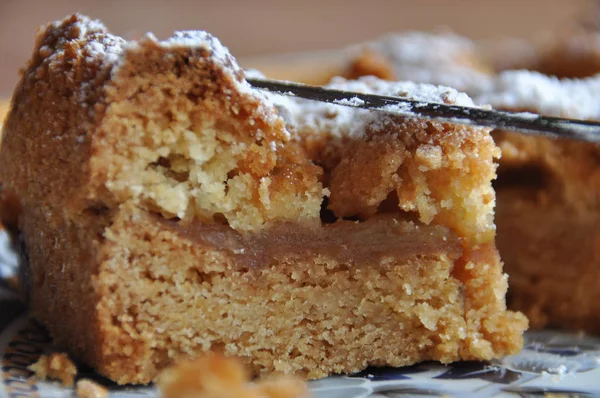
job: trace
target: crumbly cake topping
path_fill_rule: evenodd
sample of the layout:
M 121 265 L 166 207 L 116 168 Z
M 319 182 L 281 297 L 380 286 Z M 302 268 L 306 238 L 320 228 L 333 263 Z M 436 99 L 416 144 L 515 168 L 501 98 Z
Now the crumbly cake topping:
M 47 62 L 59 62 L 66 57 L 65 51 L 73 51 L 83 56 L 91 63 L 97 63 L 102 69 L 111 66 L 117 62 L 123 50 L 126 41 L 120 37 L 106 34 L 107 29 L 103 23 L 97 20 L 93 20 L 85 16 L 75 14 L 62 20 L 53 22 L 40 28 L 38 32 L 39 47 L 38 53 L 42 60 L 46 58 Z M 65 29 L 69 32 L 64 34 Z
M 52 200 L 66 200 L 80 214 L 89 211 L 110 215 L 126 202 L 132 202 L 147 210 L 187 222 L 195 219 L 209 223 L 223 223 L 239 230 L 255 230 L 277 221 L 292 221 L 317 224 L 324 190 L 319 179 L 320 171 L 289 138 L 289 134 L 275 108 L 262 93 L 251 88 L 245 80 L 243 71 L 226 49 L 217 39 L 204 32 L 180 32 L 161 42 L 150 34 L 136 42 L 127 42 L 109 33 L 103 25 L 75 13 L 61 21 L 46 26 L 38 33 L 36 49 L 15 96 L 15 103 L 24 106 L 34 99 L 37 105 L 54 109 L 42 125 L 35 117 L 24 121 L 13 117 L 8 128 L 12 130 L 11 140 L 19 140 L 24 131 L 43 131 L 50 141 L 32 140 L 26 147 L 42 159 L 48 170 L 56 171 L 56 177 L 30 183 L 24 200 L 36 201 L 36 192 L 48 192 Z M 14 168 L 15 181 L 24 181 L 28 170 Z M 44 103 L 43 92 L 55 93 L 56 102 Z M 63 159 L 69 159 L 71 170 L 64 171 Z M 18 160 L 18 154 L 3 154 L 8 159 Z M 52 189 L 64 185 L 65 189 Z
M 91 380 L 87 379 L 81 379 L 77 381 L 75 389 L 75 396 L 78 398 L 109 398 L 109 392 L 107 388 L 100 384 Z
M 36 52 L 31 62 L 35 66 L 47 65 L 49 68 L 62 69 L 67 80 L 80 81 L 82 77 L 74 75 L 76 69 L 69 66 L 79 63 L 84 63 L 95 66 L 87 73 L 91 76 L 83 77 L 78 94 L 78 101 L 80 106 L 88 108 L 90 113 L 95 113 L 94 105 L 97 99 L 93 92 L 95 85 L 107 75 L 120 58 L 126 43 L 124 39 L 108 34 L 105 26 L 99 21 L 78 14 L 74 14 L 64 19 L 47 24 L 38 30 L 36 41 Z
M 128 42 L 125 47 L 126 51 L 136 51 L 141 43 L 150 42 L 166 50 L 170 49 L 174 50 L 188 48 L 186 49 L 202 50 L 206 51 L 210 59 L 228 78 L 229 82 L 233 84 L 235 90 L 256 98 L 267 103 L 264 112 L 264 117 L 274 121 L 276 117 L 275 113 L 268 111 L 270 105 L 267 98 L 262 91 L 254 89 L 244 78 L 245 74 L 227 48 L 218 39 L 206 31 L 194 30 L 188 31 L 177 31 L 169 38 L 165 40 L 159 40 L 151 33 L 147 33 L 139 42 L 133 41 Z
M 476 102 L 489 104 L 496 108 L 507 109 L 532 110 L 545 115 L 596 120 L 600 119 L 600 103 L 597 99 L 598 92 L 600 92 L 600 75 L 582 79 L 560 79 L 533 71 L 520 70 L 501 72 L 493 81 L 491 88 L 476 97 Z
M 292 98 L 276 98 L 272 99 L 278 103 L 280 111 L 297 141 L 301 142 L 324 169 L 330 192 L 328 207 L 339 217 L 352 217 L 367 218 L 385 208 L 419 220 L 427 224 L 438 223 L 451 227 L 462 236 L 475 241 L 483 241 L 492 236 L 494 231 L 493 216 L 494 195 L 490 182 L 496 173 L 493 158 L 499 154 L 489 134 L 490 129 L 427 121 L 411 115 L 410 110 L 399 107 L 391 112 L 378 112 L 331 104 Z M 409 82 L 391 82 L 368 76 L 356 80 L 334 79 L 327 87 L 348 91 L 406 97 L 414 100 L 477 107 L 467 95 L 450 88 Z M 455 181 L 449 185 L 443 181 Z
M 496 150 L 487 130 L 446 123 L 430 122 L 406 115 L 406 109 L 393 109 L 397 114 L 354 109 L 308 101 L 276 99 L 250 88 L 235 60 L 217 39 L 204 32 L 180 32 L 161 42 L 150 34 L 136 42 L 123 43 L 118 58 L 106 55 L 97 64 L 112 64 L 109 78 L 95 85 L 86 80 L 74 89 L 85 89 L 98 99 L 88 103 L 100 111 L 88 128 L 84 126 L 82 142 L 93 154 L 89 162 L 89 181 L 82 206 L 104 207 L 109 211 L 129 202 L 167 218 L 186 222 L 222 223 L 241 231 L 256 231 L 275 222 L 290 221 L 319 226 L 322 197 L 331 194 L 329 204 L 338 217 L 358 217 L 365 219 L 378 212 L 378 207 L 395 191 L 400 201 L 395 210 L 417 214 L 420 221 L 460 227 L 462 220 L 457 208 L 470 213 L 470 226 L 459 234 L 484 241 L 493 229 L 493 192 L 489 183 L 494 171 L 492 160 Z M 423 101 L 475 106 L 469 97 L 453 89 L 409 82 L 388 82 L 371 77 L 353 81 L 338 79 L 330 83 L 332 88 L 405 97 Z M 91 31 L 104 28 L 76 15 L 42 34 L 42 39 L 53 35 L 70 47 L 98 46 L 95 56 L 102 58 L 104 43 L 114 39 L 106 30 Z M 432 182 L 450 176 L 464 183 L 434 191 Z M 349 139 L 361 146 L 354 154 L 346 154 L 342 167 L 335 166 Z M 328 142 L 321 152 L 306 144 L 310 139 Z M 59 60 L 65 61 L 68 53 L 52 46 Z M 371 172 L 361 171 L 362 162 L 371 162 Z M 86 73 L 98 65 L 84 63 L 81 68 Z M 352 188 L 358 180 L 365 180 L 360 190 Z M 295 135 L 292 141 L 281 115 Z M 468 204 L 464 199 L 464 188 L 471 192 Z M 482 170 L 473 180 L 475 168 Z M 279 116 L 273 102 L 279 105 Z
M 43 40 L 39 45 L 39 63 L 43 60 L 49 63 L 58 62 L 67 57 L 83 56 L 89 64 L 96 64 L 100 70 L 111 69 L 113 75 L 117 74 L 120 67 L 126 59 L 128 52 L 136 51 L 142 43 L 151 43 L 166 50 L 184 48 L 205 50 L 209 59 L 228 77 L 229 82 L 233 84 L 235 90 L 258 99 L 266 105 L 263 109 L 263 116 L 272 123 L 276 120 L 276 113 L 270 111 L 271 104 L 262 92 L 251 87 L 244 78 L 244 72 L 239 66 L 226 47 L 215 37 L 205 31 L 176 31 L 170 38 L 160 41 L 151 33 L 146 34 L 140 41 L 127 41 L 120 37 L 110 34 L 105 25 L 101 22 L 79 14 L 74 14 L 62 20 L 56 21 L 41 27 L 38 32 L 38 40 Z M 82 90 L 90 89 L 89 85 L 83 85 Z M 64 52 L 76 52 L 68 55 Z

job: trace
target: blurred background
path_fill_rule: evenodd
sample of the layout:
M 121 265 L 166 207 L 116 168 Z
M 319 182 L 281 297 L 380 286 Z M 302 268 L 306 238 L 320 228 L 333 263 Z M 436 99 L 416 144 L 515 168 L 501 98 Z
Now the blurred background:
M 113 32 L 128 38 L 137 37 L 150 30 L 160 38 L 168 37 L 173 30 L 202 29 L 217 35 L 243 63 L 255 65 L 276 54 L 330 49 L 376 37 L 387 32 L 406 30 L 434 30 L 442 28 L 474 38 L 495 38 L 505 36 L 527 36 L 537 31 L 554 29 L 580 19 L 586 11 L 589 0 L 372 0 L 306 0 L 300 1 L 256 0 L 252 1 L 236 0 L 162 0 L 0 0 L 0 98 L 9 96 L 18 78 L 18 70 L 31 54 L 35 30 L 39 25 L 77 11 L 102 20 Z

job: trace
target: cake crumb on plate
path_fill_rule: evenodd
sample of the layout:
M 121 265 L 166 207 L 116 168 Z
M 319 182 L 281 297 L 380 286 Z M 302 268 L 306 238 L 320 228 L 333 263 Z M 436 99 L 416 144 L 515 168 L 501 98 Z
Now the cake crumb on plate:
M 37 362 L 28 367 L 28 369 L 34 372 L 37 378 L 44 380 L 50 379 L 59 381 L 66 387 L 72 387 L 77 373 L 77 368 L 67 354 L 54 352 L 48 355 L 42 355 Z
M 91 380 L 87 379 L 82 379 L 77 381 L 75 391 L 77 398 L 107 398 L 109 394 L 107 389 L 103 386 Z
M 299 378 L 288 376 L 274 376 L 253 382 L 250 381 L 250 375 L 238 360 L 230 358 L 217 354 L 209 354 L 192 361 L 182 362 L 165 370 L 159 377 L 157 384 L 164 398 L 207 398 L 211 397 L 228 398 L 306 398 L 310 397 L 306 383 Z

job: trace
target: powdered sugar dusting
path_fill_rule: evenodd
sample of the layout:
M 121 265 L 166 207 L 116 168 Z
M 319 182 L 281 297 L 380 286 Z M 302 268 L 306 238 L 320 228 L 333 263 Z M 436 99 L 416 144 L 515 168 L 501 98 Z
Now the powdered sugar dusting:
M 149 42 L 154 43 L 166 50 L 181 48 L 198 49 L 203 49 L 209 54 L 208 56 L 217 66 L 221 67 L 226 74 L 231 77 L 233 81 L 240 83 L 240 87 L 248 92 L 249 86 L 243 79 L 240 79 L 236 76 L 241 73 L 241 69 L 227 48 L 215 37 L 205 31 L 176 31 L 171 38 L 161 41 L 157 39 L 155 35 L 151 33 L 146 33 L 140 41 L 129 41 L 125 46 L 125 51 L 137 51 L 144 43 Z
M 100 21 L 91 19 L 83 15 L 75 14 L 62 20 L 56 21 L 47 25 L 40 30 L 42 35 L 48 34 L 51 35 L 53 31 L 64 31 L 65 33 L 59 36 L 54 50 L 45 45 L 40 46 L 39 53 L 43 56 L 48 55 L 48 61 L 52 63 L 52 59 L 59 59 L 64 57 L 64 43 L 68 41 L 75 41 L 79 43 L 80 47 L 71 47 L 71 49 L 77 51 L 84 56 L 87 62 L 98 64 L 100 68 L 109 67 L 116 63 L 120 56 L 126 42 L 122 38 L 111 35 Z
M 165 48 L 172 47 L 185 47 L 195 49 L 201 48 L 210 51 L 211 55 L 211 59 L 220 64 L 235 67 L 234 69 L 239 69 L 228 49 L 215 37 L 205 31 L 176 31 L 171 38 L 161 42 L 160 45 Z
M 367 76 L 356 80 L 348 80 L 341 78 L 335 78 L 326 86 L 333 89 L 369 94 L 375 94 L 387 96 L 394 96 L 408 98 L 413 100 L 431 102 L 453 104 L 463 106 L 471 107 L 476 106 L 469 96 L 452 88 L 428 84 L 416 83 L 407 81 L 391 82 L 379 79 L 371 76 Z
M 475 44 L 468 39 L 451 33 L 442 33 L 444 34 L 421 32 L 407 32 L 400 34 L 391 34 L 383 37 L 376 41 L 367 44 L 368 47 L 378 50 L 394 61 L 400 61 L 407 64 L 420 65 L 429 65 L 433 63 L 455 63 L 457 58 L 475 51 Z
M 91 81 L 99 76 L 106 76 L 111 69 L 121 56 L 125 40 L 110 34 L 101 22 L 78 14 L 73 14 L 61 20 L 50 23 L 39 30 L 38 39 L 41 43 L 38 52 L 43 62 L 62 71 L 68 80 L 81 81 L 78 93 L 78 101 L 81 107 L 89 107 L 92 113 L 94 108 L 89 106 L 91 102 L 88 99 L 96 86 Z M 76 75 L 78 68 L 63 67 L 65 60 L 70 64 L 77 64 L 81 63 L 88 68 L 93 65 L 94 74 L 87 74 L 85 79 L 81 80 L 81 76 Z
M 97 78 L 108 77 L 115 79 L 130 54 L 140 51 L 145 51 L 144 46 L 149 44 L 153 49 L 157 46 L 163 49 L 165 59 L 172 56 L 175 49 L 184 48 L 193 50 L 202 49 L 206 51 L 193 52 L 213 63 L 213 66 L 221 72 L 218 76 L 227 80 L 229 84 L 223 89 L 226 96 L 233 91 L 247 98 L 256 105 L 254 114 L 247 116 L 260 118 L 269 123 L 275 123 L 278 117 L 275 107 L 263 93 L 251 87 L 244 78 L 244 73 L 226 47 L 215 37 L 204 31 L 177 31 L 168 40 L 159 41 L 153 34 L 148 33 L 138 41 L 127 41 L 110 33 L 102 23 L 79 14 L 73 14 L 63 19 L 49 24 L 41 29 L 38 38 L 41 42 L 38 53 L 44 63 L 62 65 L 65 58 L 77 62 L 84 61 L 93 73 L 87 73 L 88 79 L 81 81 L 78 94 L 78 101 L 81 107 L 88 107 L 90 112 L 94 111 L 93 103 L 95 91 L 98 85 Z M 64 73 L 68 75 L 67 79 L 81 79 L 71 74 L 77 73 L 78 68 L 65 68 Z
M 228 76 L 237 91 L 258 100 L 261 104 L 261 113 L 264 118 L 272 123 L 278 115 L 274 112 L 275 106 L 263 92 L 253 88 L 244 78 L 245 74 L 227 48 L 220 41 L 220 40 L 209 33 L 204 31 L 176 31 L 172 37 L 159 43 L 165 48 L 176 47 L 186 47 L 194 49 L 203 49 L 210 52 L 210 58 L 215 64 L 219 66 L 225 75 Z
M 349 106 L 358 107 L 364 105 L 364 101 L 357 97 L 352 97 L 354 98 L 344 98 L 339 100 L 335 100 L 335 103 L 339 105 Z
M 342 136 L 359 137 L 364 135 L 368 126 L 378 125 L 382 126 L 391 123 L 390 113 L 355 108 L 299 99 L 293 99 L 271 94 L 271 100 L 276 104 L 291 130 L 301 135 L 304 130 L 318 132 L 326 132 L 335 136 Z M 469 107 L 475 107 L 474 103 L 467 95 L 450 88 L 410 82 L 390 82 L 369 76 L 354 80 L 347 80 L 340 78 L 336 78 L 326 87 L 338 90 L 350 91 L 360 93 L 402 97 L 413 100 L 445 104 L 454 104 Z M 386 111 L 410 117 L 415 117 L 409 103 L 384 107 Z
M 381 110 L 389 112 L 394 113 L 410 116 L 414 115 L 413 111 L 413 107 L 411 104 L 407 103 L 400 103 L 392 105 L 387 105 L 383 107 L 380 108 Z
M 93 62 L 93 60 L 102 60 L 102 63 L 107 66 L 116 64 L 120 58 L 125 44 L 126 42 L 122 38 L 110 35 L 111 36 L 104 36 L 101 41 L 87 41 L 84 47 L 84 50 L 88 57 L 88 61 Z
M 489 90 L 493 82 L 493 76 L 467 67 L 445 67 L 432 65 L 428 68 L 402 65 L 397 65 L 395 71 L 397 78 L 401 80 L 409 80 L 417 82 L 427 83 L 455 88 L 461 92 L 476 93 Z
M 582 79 L 561 79 L 536 72 L 520 70 L 502 72 L 494 80 L 493 85 L 489 91 L 482 93 L 476 97 L 476 101 L 489 104 L 496 108 L 505 109 L 532 110 L 545 115 L 593 120 L 600 120 L 600 102 L 597 95 L 600 91 L 600 75 Z
M 439 34 L 415 32 L 407 32 L 383 37 L 373 42 L 357 46 L 355 50 L 371 49 L 381 54 L 392 64 L 397 79 L 449 86 L 470 94 L 477 104 L 488 104 L 495 108 L 511 110 L 528 110 L 551 116 L 596 120 L 600 120 L 600 103 L 596 97 L 600 87 L 600 75 L 582 79 L 561 79 L 526 70 L 509 70 L 496 74 L 481 64 L 482 51 L 472 40 L 450 33 Z M 594 35 L 577 35 L 569 39 L 565 52 L 587 54 L 600 48 L 600 36 Z M 529 45 L 525 49 L 533 50 L 535 46 Z
M 393 67 L 396 80 L 408 80 L 412 81 L 452 87 L 460 91 L 472 92 L 474 88 L 489 86 L 490 75 L 484 71 L 480 71 L 475 64 L 477 59 L 476 53 L 477 49 L 475 43 L 466 38 L 450 33 L 405 32 L 400 34 L 392 34 L 381 38 L 375 41 L 361 45 L 356 49 L 361 50 L 366 49 L 375 51 L 389 60 Z

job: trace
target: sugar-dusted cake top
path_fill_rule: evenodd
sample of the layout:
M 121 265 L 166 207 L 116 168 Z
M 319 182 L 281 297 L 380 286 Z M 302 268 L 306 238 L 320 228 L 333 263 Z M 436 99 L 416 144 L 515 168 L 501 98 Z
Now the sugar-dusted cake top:
M 271 100 L 279 107 L 280 113 L 284 118 L 292 131 L 298 132 L 307 131 L 326 131 L 328 135 L 360 137 L 367 133 L 367 127 L 373 123 L 385 123 L 401 114 L 405 116 L 411 116 L 410 109 L 402 106 L 386 108 L 387 112 L 379 112 L 343 106 L 343 101 L 338 104 L 331 104 L 322 102 L 291 99 L 279 96 L 271 96 Z M 348 80 L 341 78 L 335 78 L 325 87 L 334 89 L 369 94 L 375 94 L 387 96 L 397 96 L 419 101 L 423 101 L 444 104 L 452 104 L 469 107 L 476 106 L 470 97 L 451 88 L 411 82 L 394 82 L 382 80 L 371 76 L 367 76 L 356 80 Z M 356 98 L 350 100 L 361 101 Z
M 495 78 L 490 88 L 476 97 L 476 102 L 489 104 L 496 108 L 505 109 L 528 110 L 547 115 L 553 116 L 596 120 L 600 120 L 600 101 L 596 98 L 600 90 L 600 75 L 593 76 L 585 79 L 558 79 L 557 77 L 545 75 L 538 72 L 522 70 L 500 72 Z
M 80 62 L 83 57 L 88 65 L 93 64 L 98 70 L 109 69 L 112 75 L 117 75 L 120 67 L 127 63 L 128 53 L 134 53 L 144 46 L 154 46 L 165 51 L 185 48 L 201 51 L 222 74 L 221 78 L 227 80 L 233 90 L 258 99 L 262 102 L 268 102 L 264 95 L 259 91 L 252 88 L 244 78 L 244 73 L 226 47 L 222 45 L 219 39 L 204 31 L 177 31 L 170 37 L 164 40 L 159 40 L 152 33 L 148 33 L 138 41 L 127 41 L 120 37 L 110 34 L 105 25 L 101 22 L 79 14 L 74 14 L 64 19 L 53 22 L 41 27 L 38 33 L 37 52 L 34 56 L 32 62 L 37 63 L 45 62 L 51 67 L 56 67 L 66 60 Z M 264 108 L 262 116 L 272 119 L 276 117 L 275 113 Z M 66 74 L 71 71 L 66 69 Z
M 38 30 L 36 41 L 36 47 L 32 61 L 33 65 L 45 62 L 56 67 L 66 59 L 76 59 L 85 58 L 87 62 L 93 62 L 97 64 L 98 68 L 111 67 L 119 60 L 126 42 L 120 37 L 109 34 L 104 24 L 97 20 L 93 20 L 83 15 L 75 14 L 64 19 L 49 23 Z
M 353 51 L 359 54 L 350 63 L 350 75 L 355 77 L 373 74 L 378 75 L 381 70 L 390 70 L 392 74 L 383 77 L 393 80 L 404 80 L 445 85 L 468 93 L 476 104 L 485 104 L 502 109 L 527 110 L 547 115 L 596 120 L 600 118 L 600 108 L 594 98 L 600 83 L 600 35 L 596 32 L 575 30 L 567 33 L 546 33 L 530 40 L 518 39 L 495 41 L 474 42 L 466 38 L 450 33 L 439 34 L 407 32 L 384 36 L 374 41 L 356 46 Z M 518 55 L 518 63 L 511 59 Z M 361 53 L 365 49 L 372 51 Z M 516 66 L 523 69 L 512 69 Z

